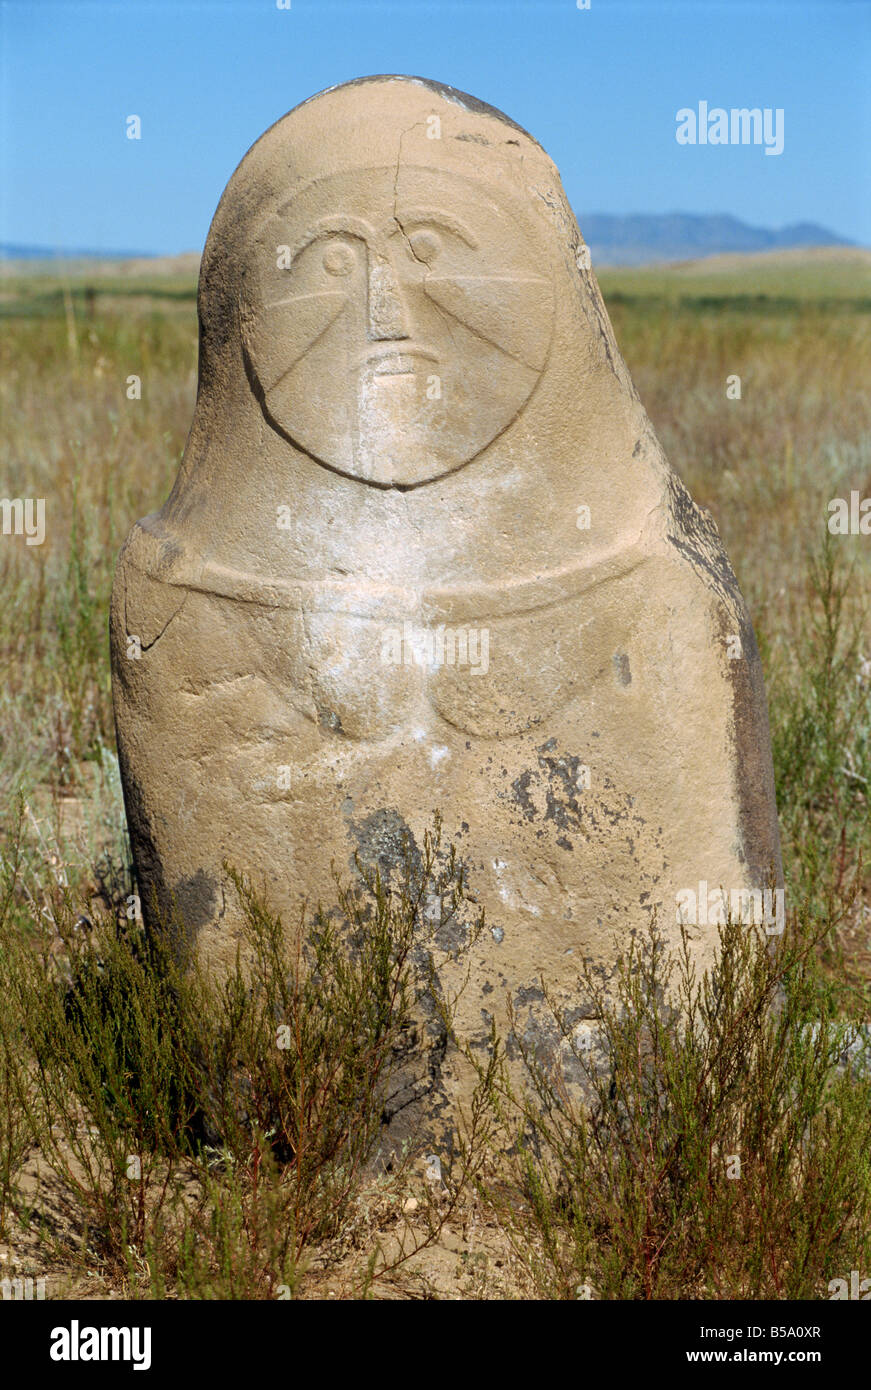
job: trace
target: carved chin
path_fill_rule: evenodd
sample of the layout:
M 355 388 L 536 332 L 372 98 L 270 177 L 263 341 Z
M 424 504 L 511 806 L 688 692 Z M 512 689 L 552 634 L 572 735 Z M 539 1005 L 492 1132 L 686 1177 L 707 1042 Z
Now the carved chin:
M 299 448 L 336 471 L 376 486 L 411 487 L 432 481 L 470 462 L 513 422 L 535 386 L 539 373 L 491 344 L 481 344 L 458 365 L 435 354 L 405 358 L 400 351 L 345 373 L 328 373 L 311 353 L 282 376 L 274 388 L 265 393 L 266 414 L 271 424 Z

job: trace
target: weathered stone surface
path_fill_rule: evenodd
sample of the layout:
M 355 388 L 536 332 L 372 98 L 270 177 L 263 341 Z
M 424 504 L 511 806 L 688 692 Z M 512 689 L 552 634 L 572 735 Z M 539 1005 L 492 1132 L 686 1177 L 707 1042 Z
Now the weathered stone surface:
M 330 860 L 347 872 L 355 850 L 389 868 L 408 829 L 419 843 L 438 806 L 489 921 L 458 1014 L 466 1037 L 482 1036 L 509 994 L 534 1038 L 542 974 L 583 1018 L 575 972 L 582 956 L 606 964 L 653 913 L 676 934 L 675 896 L 703 881 L 731 892 L 782 881 L 766 714 L 757 644 L 714 523 L 670 470 L 626 370 L 555 167 L 535 140 L 494 109 L 433 82 L 385 76 L 321 93 L 278 122 L 250 150 L 229 182 L 210 231 L 199 280 L 200 376 L 195 416 L 178 478 L 164 508 L 135 525 L 118 561 L 111 620 L 117 731 L 130 830 L 144 906 L 175 900 L 199 951 L 219 969 L 234 957 L 239 923 L 220 868 L 225 857 L 267 886 L 271 900 L 295 922 L 301 897 L 331 899 Z M 462 1087 L 449 1054 L 421 1072 L 453 1095 Z M 690 928 L 702 959 L 716 938 L 715 924 Z

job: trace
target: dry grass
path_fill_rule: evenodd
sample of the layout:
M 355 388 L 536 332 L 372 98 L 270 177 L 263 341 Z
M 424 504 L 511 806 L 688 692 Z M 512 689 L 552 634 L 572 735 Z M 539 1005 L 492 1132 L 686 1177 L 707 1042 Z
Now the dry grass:
M 756 625 L 766 669 L 787 874 L 793 901 L 803 901 L 810 921 L 828 926 L 820 951 L 831 981 L 850 986 L 852 1002 L 867 1016 L 871 975 L 871 626 L 871 537 L 826 538 L 826 505 L 833 496 L 871 495 L 871 297 L 864 262 L 809 260 L 776 265 L 679 267 L 670 270 L 602 272 L 602 286 L 624 357 L 667 454 L 699 503 L 713 511 Z M 18 931 L 35 939 L 69 898 L 93 915 L 115 911 L 130 888 L 128 854 L 114 747 L 107 637 L 108 602 L 116 554 L 133 520 L 162 504 L 174 479 L 192 414 L 196 383 L 196 313 L 191 268 L 174 264 L 163 279 L 154 265 L 126 277 L 110 265 L 58 281 L 44 275 L 4 276 L 0 293 L 5 332 L 0 343 L 0 496 L 46 498 L 46 544 L 27 548 L 21 538 L 0 537 L 0 850 L 8 863 L 18 792 L 27 806 L 15 909 Z M 470 1192 L 459 1197 L 436 1242 L 377 1285 L 380 1296 L 512 1297 L 529 1293 L 529 1263 L 516 1258 L 514 1217 L 527 1221 L 525 1240 L 546 1262 L 548 1233 L 529 1225 L 529 1206 L 517 1193 L 489 1206 Z M 105 1298 L 145 1276 L 135 1270 L 119 1282 L 91 1244 L 71 1192 L 31 1146 L 20 1188 L 25 1198 L 7 1231 L 6 1266 L 56 1271 L 56 1287 Z M 353 1296 L 366 1287 L 365 1260 L 379 1242 L 388 1251 L 416 1225 L 425 1233 L 433 1196 L 420 1168 L 354 1193 L 339 1245 L 311 1253 L 301 1296 Z M 20 1128 L 0 1147 L 16 1165 L 22 1156 Z M 50 1257 L 37 1217 L 48 1219 L 59 1255 Z M 125 381 L 133 373 L 141 378 L 142 399 L 128 400 Z M 741 376 L 742 399 L 726 399 L 726 377 Z M 498 1166 L 489 1176 L 491 1192 L 500 1183 Z

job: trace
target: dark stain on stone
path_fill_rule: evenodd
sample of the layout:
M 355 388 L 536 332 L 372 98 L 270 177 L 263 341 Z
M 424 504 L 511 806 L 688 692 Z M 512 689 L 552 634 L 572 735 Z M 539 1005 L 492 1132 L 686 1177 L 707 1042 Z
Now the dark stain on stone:
M 421 852 L 407 823 L 396 809 L 384 809 L 372 813 L 360 822 L 351 821 L 350 827 L 357 844 L 358 855 L 362 864 L 371 868 L 378 868 L 385 879 L 389 879 L 393 872 L 402 870 L 408 861 L 414 871 L 419 871 L 422 863 Z
M 676 532 L 669 528 L 668 539 L 713 586 L 720 596 L 733 605 L 742 606 L 742 601 L 736 578 L 731 568 L 713 518 L 695 504 L 688 490 L 675 473 L 668 476 L 668 487 L 671 518 L 675 524 Z
M 749 869 L 753 882 L 763 887 L 783 885 L 783 876 L 767 706 L 760 658 L 753 628 L 745 606 L 739 596 L 739 633 L 742 655 L 735 659 L 727 658 L 728 638 L 734 634 L 734 617 L 727 609 L 720 609 L 718 633 L 732 690 L 732 720 L 729 732 L 733 746 L 741 841 L 738 852 Z
M 439 1119 L 447 1105 L 441 1074 L 448 1043 L 447 1032 L 442 1021 L 432 1009 L 407 1027 L 395 1046 L 390 1076 L 390 1090 L 385 1098 L 381 1117 L 382 1131 L 377 1152 L 369 1164 L 374 1171 L 390 1166 L 392 1152 L 425 1137 L 437 1151 L 448 1152 L 443 1146 L 447 1131 L 441 1132 L 443 1124 Z
M 670 475 L 669 486 L 672 518 L 677 534 L 669 533 L 669 540 L 692 564 L 722 601 L 719 633 L 725 653 L 727 640 L 738 628 L 743 654 L 741 658 L 727 661 L 727 677 L 732 687 L 732 736 L 739 814 L 741 843 L 736 848 L 757 883 L 766 887 L 773 873 L 776 883 L 783 883 L 767 711 L 761 666 L 753 628 L 734 575 L 712 518 L 697 507 L 676 475 Z
M 534 775 L 530 769 L 520 775 L 512 784 L 512 791 L 514 795 L 514 799 L 520 807 L 527 820 L 534 820 L 536 813 L 536 809 L 529 792 L 529 787 Z
M 144 918 L 147 926 L 157 925 L 154 921 L 154 911 L 160 909 L 168 897 L 150 820 L 141 788 L 128 763 L 123 740 L 119 740 L 118 753 L 125 806 L 125 811 L 137 875 Z
M 516 1007 L 522 1007 L 532 1003 L 539 1003 L 544 1002 L 545 998 L 543 990 L 538 986 L 521 986 L 516 990 L 514 1002 Z
M 625 687 L 631 684 L 632 677 L 631 674 L 629 656 L 625 653 L 619 652 L 614 654 L 613 661 L 618 679 L 621 685 Z
M 144 923 L 148 930 L 166 933 L 177 955 L 182 955 L 190 944 L 193 931 L 174 920 L 172 897 L 167 886 L 143 792 L 127 761 L 123 740 L 119 740 L 118 749 L 126 816 Z
M 119 760 L 126 815 L 144 924 L 147 930 L 164 934 L 180 964 L 185 965 L 192 959 L 197 936 L 203 927 L 223 918 L 225 906 L 219 882 L 202 867 L 183 877 L 171 888 L 167 884 L 144 794 L 128 763 L 123 741 L 119 739 Z
M 321 727 L 337 733 L 344 733 L 341 721 L 340 716 L 325 706 L 317 706 L 318 722 Z
M 219 897 L 218 882 L 201 868 L 194 873 L 179 880 L 172 889 L 172 898 L 185 928 L 189 931 L 198 931 L 215 918 Z
M 495 118 L 523 135 L 539 148 L 543 148 L 533 136 L 515 121 L 500 110 L 471 95 L 449 85 L 434 80 L 408 74 L 373 74 L 350 80 L 339 88 L 327 88 L 298 104 L 294 110 L 311 102 L 331 91 L 374 83 L 395 82 L 411 83 L 422 86 L 455 103 L 459 103 L 470 111 Z M 521 143 L 510 140 L 506 143 Z
M 578 780 L 580 770 L 583 765 L 579 757 L 567 754 L 554 757 L 543 755 L 543 749 L 550 748 L 554 741 L 550 740 L 540 751 L 539 764 L 548 777 L 548 786 L 546 792 L 546 803 L 545 820 L 551 820 L 560 829 L 578 828 L 581 824 L 582 806 L 578 799 L 580 789 Z

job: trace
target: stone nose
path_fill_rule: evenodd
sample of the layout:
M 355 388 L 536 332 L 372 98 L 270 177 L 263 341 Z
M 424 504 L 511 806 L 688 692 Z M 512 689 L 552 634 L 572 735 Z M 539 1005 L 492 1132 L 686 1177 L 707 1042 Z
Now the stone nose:
M 368 336 L 374 340 L 400 340 L 408 338 L 407 312 L 402 293 L 394 268 L 388 259 L 382 256 L 374 256 L 370 259 L 368 283 Z

